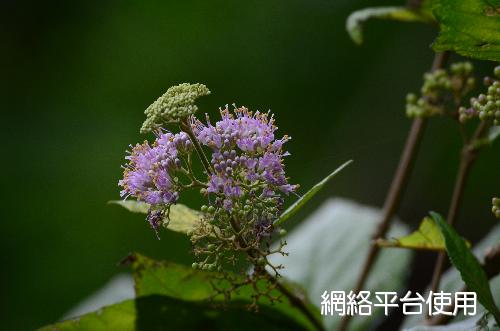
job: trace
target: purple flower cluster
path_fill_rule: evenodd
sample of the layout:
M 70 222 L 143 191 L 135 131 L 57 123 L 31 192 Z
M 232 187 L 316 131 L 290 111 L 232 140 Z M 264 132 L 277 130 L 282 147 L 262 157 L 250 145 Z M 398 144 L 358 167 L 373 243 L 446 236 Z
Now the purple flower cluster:
M 182 164 L 180 157 L 181 154 L 188 153 L 192 150 L 192 143 L 187 134 L 183 132 L 177 134 L 159 132 L 155 141 L 150 145 L 147 141 L 142 144 L 138 144 L 132 148 L 127 157 L 128 163 L 124 168 L 124 178 L 118 182 L 123 189 L 120 195 L 125 198 L 131 196 L 152 205 L 167 205 L 177 202 L 179 195 L 179 190 L 178 186 L 173 179 L 175 172 L 181 168 Z
M 193 131 L 200 142 L 212 150 L 211 164 L 216 172 L 210 175 L 208 193 L 223 194 L 226 198 L 224 202 L 224 209 L 231 210 L 232 198 L 241 197 L 245 191 L 261 189 L 264 196 L 271 197 L 280 192 L 287 194 L 294 191 L 298 186 L 288 184 L 284 169 L 283 158 L 289 154 L 282 150 L 283 144 L 290 139 L 287 135 L 280 139 L 275 139 L 275 132 L 277 128 L 274 124 L 273 116 L 269 117 L 269 113 L 251 112 L 243 107 L 230 112 L 227 108 L 220 110 L 222 119 L 212 125 L 207 115 L 207 125 L 194 118 L 192 124 Z

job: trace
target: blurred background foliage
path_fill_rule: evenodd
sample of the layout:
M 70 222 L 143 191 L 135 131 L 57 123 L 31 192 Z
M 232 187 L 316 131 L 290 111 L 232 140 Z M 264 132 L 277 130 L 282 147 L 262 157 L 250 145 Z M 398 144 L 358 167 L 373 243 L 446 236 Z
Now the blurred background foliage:
M 118 182 L 126 146 L 146 139 L 137 132 L 144 118 L 143 110 L 170 86 L 183 82 L 203 82 L 214 92 L 199 103 L 201 110 L 215 115 L 219 106 L 233 103 L 276 113 L 281 134 L 289 134 L 294 138 L 289 144 L 288 175 L 305 190 L 346 160 L 354 158 L 355 162 L 339 176 L 290 225 L 295 225 L 327 196 L 338 195 L 379 207 L 382 203 L 410 124 L 404 113 L 405 93 L 419 90 L 422 73 L 429 69 L 433 54 L 429 46 L 437 33 L 432 27 L 392 22 L 369 22 L 366 27 L 365 44 L 359 48 L 352 43 L 344 29 L 345 20 L 350 12 L 367 6 L 401 4 L 394 1 L 301 0 L 275 1 L 106 1 L 36 2 L 7 0 L 1 2 L 2 79 L 0 101 L 2 105 L 2 221 L 0 225 L 1 274 L 0 293 L 1 311 L 0 330 L 29 330 L 59 319 L 67 310 L 123 269 L 116 264 L 130 251 L 183 263 L 190 263 L 189 244 L 183 235 L 163 231 L 159 242 L 141 216 L 105 203 L 118 197 Z M 434 119 L 429 124 L 399 216 L 414 227 L 430 209 L 446 213 L 458 161 L 460 138 L 455 124 L 446 119 Z M 492 172 L 500 166 L 500 156 L 489 148 L 480 157 L 471 175 L 457 229 L 473 242 L 485 234 L 496 223 L 490 211 L 492 195 L 498 195 L 498 180 Z M 493 64 L 483 62 L 478 68 L 484 73 L 492 70 Z M 428 270 L 432 254 L 416 267 Z M 200 204 L 189 197 L 183 201 L 194 208 Z

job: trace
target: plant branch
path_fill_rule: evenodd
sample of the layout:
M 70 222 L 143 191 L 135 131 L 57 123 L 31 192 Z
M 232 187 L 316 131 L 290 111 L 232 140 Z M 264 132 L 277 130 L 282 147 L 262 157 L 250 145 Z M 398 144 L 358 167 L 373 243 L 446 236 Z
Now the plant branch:
M 451 225 L 453 225 L 456 219 L 462 199 L 466 182 L 472 166 L 477 157 L 480 148 L 474 144 L 482 137 L 488 126 L 487 121 L 482 121 L 467 144 L 462 148 L 460 163 L 448 212 L 447 217 L 447 222 Z M 435 292 L 438 291 L 441 277 L 442 276 L 445 259 L 445 253 L 441 252 L 438 256 L 434 269 L 431 285 L 431 291 Z
M 318 331 L 326 331 L 321 321 L 311 312 L 302 299 L 297 296 L 293 293 L 281 283 L 279 281 L 275 275 L 273 275 L 264 269 L 272 283 L 275 284 L 277 289 L 286 297 L 287 297 L 291 304 L 303 313 L 304 315 L 312 324 Z M 239 233 L 241 233 L 241 228 L 238 223 L 234 218 L 231 218 L 230 222 L 233 229 L 236 234 L 236 237 L 241 248 L 245 249 L 249 248 L 249 247 L 245 240 Z M 258 256 L 254 249 L 245 250 L 249 256 L 253 259 L 257 258 Z
M 420 143 L 426 120 L 421 118 L 414 119 L 403 150 L 397 169 L 395 173 L 382 210 L 382 217 L 376 230 L 372 237 L 374 239 L 380 238 L 385 236 L 389 228 L 391 220 L 399 206 L 405 186 L 415 158 L 419 143 Z M 372 244 L 369 251 L 354 289 L 354 293 L 359 293 L 365 284 L 381 249 L 373 243 Z M 443 67 L 448 57 L 449 52 L 436 53 L 432 66 L 431 71 L 434 71 Z M 346 331 L 352 316 L 346 315 L 345 314 L 338 329 L 340 331 Z

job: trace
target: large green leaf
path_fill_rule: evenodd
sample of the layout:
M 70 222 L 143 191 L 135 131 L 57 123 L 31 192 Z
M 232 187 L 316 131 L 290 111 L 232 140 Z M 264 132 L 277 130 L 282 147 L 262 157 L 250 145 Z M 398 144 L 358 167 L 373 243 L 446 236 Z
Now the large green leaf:
M 103 308 L 98 311 L 73 319 L 42 328 L 40 331 L 108 331 L 112 330 L 121 331 L 199 330 L 247 330 L 251 331 L 268 329 L 275 330 L 307 330 L 280 312 L 270 307 L 262 307 L 258 314 L 247 310 L 244 302 L 233 302 L 224 309 L 218 309 L 206 302 L 190 302 L 159 295 L 151 295 L 138 298 L 134 300 L 129 300 Z
M 301 285 L 307 291 L 314 305 L 321 306 L 321 295 L 326 291 L 336 290 L 349 292 L 354 289 L 356 279 L 360 272 L 371 243 L 371 238 L 381 217 L 380 211 L 345 199 L 332 199 L 325 202 L 322 206 L 290 232 L 286 237 L 287 245 L 284 250 L 289 252 L 289 256 L 283 257 L 278 255 L 271 258 L 271 262 L 285 265 L 282 272 L 285 277 Z M 363 290 L 380 291 L 396 291 L 403 288 L 403 282 L 411 261 L 412 251 L 390 249 L 381 251 L 379 258 Z M 375 308 L 373 316 L 357 316 L 352 322 L 350 331 L 367 331 L 381 311 Z M 409 232 L 407 228 L 399 222 L 395 221 L 388 236 L 399 237 Z M 337 316 L 328 316 L 323 319 L 328 330 L 335 330 L 342 317 Z
M 153 295 L 151 294 L 163 295 L 187 301 L 202 301 L 210 298 L 213 301 L 223 300 L 223 298 L 215 296 L 216 293 L 213 288 L 211 283 L 213 283 L 219 288 L 227 288 L 228 284 L 225 280 L 217 280 L 220 275 L 214 272 L 203 271 L 170 262 L 162 261 L 156 261 L 139 254 L 132 254 L 128 259 L 132 264 L 136 295 L 140 296 Z M 284 296 L 282 302 L 272 304 L 274 308 L 298 323 L 309 329 L 313 329 L 313 327 L 300 311 L 290 305 L 287 299 Z M 253 291 L 251 285 L 241 287 L 237 292 L 233 294 L 232 299 L 247 303 L 251 302 Z M 301 291 L 300 295 L 307 304 L 308 299 L 300 289 L 288 282 L 282 279 L 282 283 L 290 289 L 295 292 Z M 308 304 L 310 311 L 319 318 L 319 312 L 317 308 L 311 304 Z M 228 273 L 236 280 L 243 281 L 243 277 Z M 264 299 L 259 303 L 263 306 L 270 306 L 271 304 Z M 272 295 L 279 295 L 276 289 Z
M 440 33 L 433 46 L 434 50 L 439 51 L 452 50 L 464 56 L 487 60 L 500 61 L 500 0 L 433 0 L 433 12 L 440 26 Z
M 490 287 L 488 278 L 483 268 L 467 246 L 466 242 L 462 239 L 450 225 L 437 213 L 431 212 L 432 217 L 438 225 L 445 239 L 446 249 L 451 262 L 457 268 L 460 273 L 462 278 L 469 289 L 476 292 L 478 300 L 495 318 L 498 324 L 500 324 L 500 312 L 496 306 Z
M 186 206 L 181 204 L 177 204 L 170 207 L 169 220 L 164 220 L 163 222 L 169 230 L 186 234 L 193 230 L 199 224 L 201 217 L 201 213 Z M 133 200 L 115 200 L 108 203 L 119 205 L 132 212 L 146 214 L 151 206 L 146 203 Z
M 363 40 L 363 25 L 367 20 L 375 18 L 380 19 L 413 22 L 421 22 L 428 23 L 433 22 L 433 18 L 429 11 L 402 7 L 396 7 L 392 6 L 390 7 L 374 7 L 362 9 L 354 12 L 349 16 L 346 22 L 346 29 L 353 41 L 357 44 L 362 44 Z
M 490 250 L 491 247 L 498 245 L 500 242 L 500 225 L 498 225 L 490 230 L 484 238 L 478 243 L 473 246 L 472 250 L 475 256 L 483 263 L 485 252 Z M 457 291 L 461 291 L 465 285 L 457 269 L 452 267 L 443 274 L 440 284 L 440 290 L 448 293 L 452 293 Z M 425 324 L 425 317 L 422 315 L 411 315 L 406 317 L 402 329 L 405 330 L 410 329 L 417 326 Z M 490 280 L 490 285 L 496 300 L 500 300 L 500 277 L 496 277 Z M 467 317 L 461 315 L 453 318 L 451 322 L 455 323 L 461 321 Z M 477 309 L 478 315 L 483 313 L 486 311 L 483 306 L 479 304 Z M 414 330 L 420 330 L 420 327 Z
M 184 300 L 197 301 L 208 299 L 215 294 L 210 282 L 215 278 L 216 273 L 195 269 L 182 265 L 166 261 L 157 261 L 136 253 L 134 253 L 126 259 L 133 262 L 131 263 L 134 280 L 134 287 L 137 296 L 156 294 L 164 295 Z
M 302 208 L 314 195 L 324 187 L 326 183 L 352 162 L 352 160 L 346 162 L 339 167 L 329 175 L 312 187 L 312 188 L 296 201 L 286 210 L 282 213 L 278 220 L 276 220 L 275 225 L 280 225 L 290 218 Z

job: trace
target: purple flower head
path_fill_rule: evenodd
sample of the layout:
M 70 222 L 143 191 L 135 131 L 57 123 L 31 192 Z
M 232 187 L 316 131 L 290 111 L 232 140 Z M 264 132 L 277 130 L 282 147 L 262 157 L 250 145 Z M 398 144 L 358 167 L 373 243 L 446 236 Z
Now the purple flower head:
M 284 143 L 290 139 L 287 135 L 280 139 L 275 139 L 275 132 L 277 128 L 274 124 L 274 117 L 268 113 L 257 112 L 253 113 L 246 108 L 236 108 L 232 112 L 227 108 L 219 110 L 222 118 L 213 125 L 207 115 L 207 125 L 192 117 L 192 125 L 193 131 L 200 142 L 212 150 L 211 163 L 215 171 L 210 177 L 208 192 L 225 196 L 224 208 L 229 211 L 232 205 L 228 199 L 236 199 L 241 197 L 246 193 L 244 188 L 253 187 L 260 188 L 262 196 L 268 197 L 275 195 L 277 191 L 287 194 L 294 191 L 297 186 L 288 184 L 284 169 L 283 158 L 289 154 L 282 150 Z
M 192 145 L 187 134 L 183 132 L 176 134 L 158 132 L 156 140 L 151 145 L 146 141 L 133 147 L 130 153 L 126 158 L 129 162 L 125 167 L 123 179 L 119 181 L 119 185 L 123 188 L 120 195 L 125 198 L 129 196 L 135 197 L 138 201 L 143 201 L 152 205 L 167 205 L 177 202 L 179 195 L 179 190 L 173 179 L 175 171 L 179 169 L 181 162 L 179 158 L 179 153 L 187 153 L 191 150 Z

